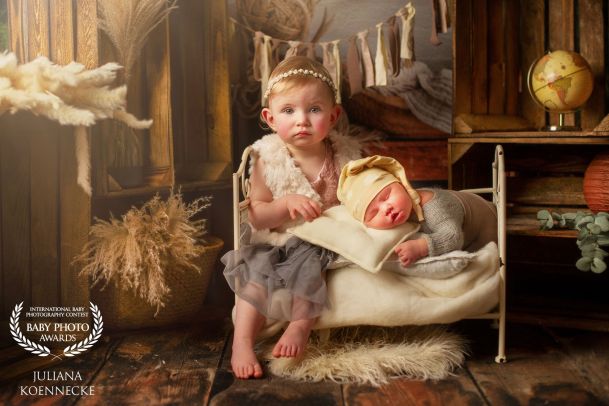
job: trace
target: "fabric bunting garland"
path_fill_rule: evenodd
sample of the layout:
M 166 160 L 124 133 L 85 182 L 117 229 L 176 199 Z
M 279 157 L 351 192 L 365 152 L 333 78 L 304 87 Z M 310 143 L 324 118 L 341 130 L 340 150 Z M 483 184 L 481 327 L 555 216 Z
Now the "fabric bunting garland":
M 402 22 L 402 30 L 400 52 L 400 58 L 410 63 L 414 58 L 414 43 L 413 38 L 414 20 L 415 10 L 410 3 L 396 13 L 396 15 L 400 17 Z
M 362 91 L 362 73 L 360 67 L 360 58 L 359 53 L 356 42 L 356 37 L 351 37 L 349 40 L 349 45 L 347 55 L 347 73 L 350 89 L 351 95 L 356 94 Z
M 374 74 L 374 68 L 370 51 L 367 39 L 368 34 L 368 30 L 366 30 L 357 34 L 358 39 L 358 43 L 360 47 L 361 51 L 360 55 L 361 57 L 361 63 L 363 66 L 364 79 L 364 83 L 365 87 L 374 86 L 375 75 Z
M 383 24 L 379 23 L 376 27 L 377 27 L 377 45 L 375 61 L 375 85 L 379 86 L 383 86 L 387 85 L 387 72 L 389 69 L 384 35 L 383 30 Z
M 264 103 L 263 97 L 268 84 L 268 79 L 273 68 L 277 64 L 283 49 L 283 58 L 301 54 L 314 58 L 316 49 L 320 48 L 323 64 L 328 70 L 337 88 L 340 102 L 342 74 L 341 66 L 340 43 L 348 40 L 348 48 L 346 60 L 346 71 L 351 95 L 358 93 L 365 87 L 387 85 L 389 75 L 398 76 L 402 66 L 411 66 L 414 58 L 414 41 L 413 34 L 415 10 L 411 3 L 408 3 L 387 20 L 375 25 L 377 38 L 376 45 L 376 53 L 373 60 L 368 42 L 368 29 L 354 34 L 348 38 L 322 42 L 312 42 L 290 41 L 273 38 L 259 31 L 254 31 L 244 26 L 243 27 L 253 32 L 254 53 L 253 64 L 254 79 L 260 82 L 262 103 Z M 446 4 L 446 0 L 431 0 L 438 2 Z M 233 20 L 234 24 L 241 24 Z

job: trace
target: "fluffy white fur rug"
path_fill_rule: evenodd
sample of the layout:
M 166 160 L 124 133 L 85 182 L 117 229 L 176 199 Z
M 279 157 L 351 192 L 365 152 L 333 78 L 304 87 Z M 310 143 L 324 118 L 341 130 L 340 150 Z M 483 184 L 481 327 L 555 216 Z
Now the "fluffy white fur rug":
M 420 380 L 445 378 L 463 363 L 466 353 L 466 342 L 461 336 L 448 331 L 446 327 L 436 325 L 393 328 L 365 327 L 336 329 L 331 332 L 328 340 L 321 340 L 316 336 L 312 336 L 304 354 L 300 359 L 274 358 L 271 352 L 277 337 L 263 341 L 260 348 L 263 353 L 263 358 L 269 360 L 268 369 L 275 375 L 291 379 L 316 382 L 324 380 L 330 380 L 340 383 L 357 383 L 378 386 L 386 384 L 390 378 L 401 377 Z

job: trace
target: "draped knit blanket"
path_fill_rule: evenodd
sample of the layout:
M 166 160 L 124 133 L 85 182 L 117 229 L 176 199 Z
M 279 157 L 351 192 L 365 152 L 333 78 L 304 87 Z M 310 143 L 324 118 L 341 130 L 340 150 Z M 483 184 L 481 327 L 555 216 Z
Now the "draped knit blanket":
M 414 62 L 410 69 L 403 69 L 398 77 L 393 79 L 387 87 L 373 87 L 377 92 L 384 95 L 393 95 L 401 97 L 415 116 L 423 122 L 448 134 L 451 132 L 452 124 L 452 71 L 444 69 L 437 73 L 432 72 L 423 62 Z

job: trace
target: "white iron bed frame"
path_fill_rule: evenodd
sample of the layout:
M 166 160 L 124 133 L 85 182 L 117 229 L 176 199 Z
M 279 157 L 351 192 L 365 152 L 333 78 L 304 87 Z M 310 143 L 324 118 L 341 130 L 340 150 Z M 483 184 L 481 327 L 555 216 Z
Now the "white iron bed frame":
M 498 144 L 495 148 L 495 154 L 492 166 L 492 187 L 472 189 L 464 189 L 463 191 L 479 194 L 492 194 L 492 203 L 497 207 L 498 232 L 499 272 L 500 278 L 498 292 L 498 307 L 495 311 L 470 317 L 467 319 L 487 319 L 495 321 L 498 326 L 498 352 L 495 358 L 496 363 L 506 362 L 505 347 L 506 321 L 506 182 L 505 177 L 504 154 L 502 146 Z M 240 247 L 241 224 L 246 223 L 249 201 L 250 186 L 247 165 L 252 148 L 248 146 L 243 152 L 238 170 L 233 175 L 233 208 L 234 244 L 235 250 Z

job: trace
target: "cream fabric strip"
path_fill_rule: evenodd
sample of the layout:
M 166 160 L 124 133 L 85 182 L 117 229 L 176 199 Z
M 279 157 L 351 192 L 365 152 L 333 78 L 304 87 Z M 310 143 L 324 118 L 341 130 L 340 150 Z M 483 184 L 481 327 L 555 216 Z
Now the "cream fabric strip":
M 90 157 L 89 142 L 87 128 L 83 126 L 76 126 L 74 131 L 75 141 L 75 149 L 77 165 L 77 183 L 89 197 L 92 195 L 92 189 L 90 181 L 91 162 Z
M 280 62 L 281 59 L 280 52 L 281 47 L 284 42 L 284 41 L 278 39 L 272 38 L 271 41 L 271 55 L 270 60 L 271 62 L 270 67 L 270 71 L 272 71 L 276 65 Z
M 304 45 L 306 50 L 305 52 L 307 57 L 313 59 L 315 59 L 315 53 L 314 44 L 312 43 L 308 43 Z
M 388 21 L 389 35 L 389 52 L 391 64 L 392 73 L 394 77 L 398 76 L 400 72 L 401 63 L 400 58 L 400 45 L 399 26 L 399 22 L 396 16 L 392 16 Z
M 439 5 L 440 23 L 439 32 L 444 33 L 448 32 L 447 31 L 450 26 L 450 18 L 447 0 L 439 0 Z
M 439 25 L 439 5 L 438 0 L 429 0 L 431 4 L 432 14 L 431 34 L 430 39 L 430 43 L 437 46 L 441 44 L 437 34 Z
M 365 87 L 374 86 L 375 75 L 374 74 L 374 68 L 370 51 L 369 47 L 367 42 L 368 30 L 358 33 L 357 36 L 361 50 L 361 57 L 364 68 L 364 83 Z
M 431 0 L 432 6 L 432 30 L 431 34 L 430 41 L 433 45 L 439 45 L 442 43 L 438 37 L 438 33 L 446 33 L 450 25 L 450 16 L 448 13 L 448 6 L 446 0 Z
M 272 38 L 267 35 L 263 35 L 263 43 L 260 49 L 260 66 L 261 96 L 261 101 L 264 106 L 264 94 L 267 88 L 269 78 L 271 71 L 272 42 Z
M 261 57 L 263 42 L 263 33 L 259 31 L 254 33 L 253 41 L 254 43 L 253 72 L 253 76 L 256 81 L 261 81 L 261 74 L 260 70 L 261 62 Z
M 326 42 L 320 43 L 322 50 L 322 62 L 324 66 L 328 71 L 335 85 L 337 93 L 336 94 L 336 101 L 339 105 L 341 102 L 340 92 L 341 72 L 341 59 L 339 49 L 339 39 L 331 42 Z
M 409 3 L 399 11 L 397 15 L 401 18 L 402 25 L 402 29 L 400 54 L 400 58 L 406 60 L 407 63 L 411 63 L 414 58 L 414 42 L 413 33 L 415 10 L 411 3 Z
M 387 85 L 387 81 L 388 61 L 385 41 L 383 29 L 383 23 L 376 24 L 377 32 L 377 44 L 375 60 L 375 86 L 383 86 Z
M 347 73 L 349 82 L 350 90 L 350 95 L 354 95 L 362 91 L 362 81 L 361 62 L 357 45 L 356 41 L 358 37 L 351 37 L 349 40 L 349 44 L 347 54 Z
M 340 39 L 332 41 L 333 48 L 332 53 L 333 51 L 333 57 L 335 65 L 335 74 L 334 81 L 336 89 L 336 104 L 342 104 L 341 95 L 342 71 L 340 51 L 340 46 L 339 48 Z
M 283 59 L 287 59 L 289 57 L 298 55 L 298 52 L 301 45 L 301 41 L 288 41 L 289 47 L 285 54 L 285 58 Z
M 322 42 L 321 41 L 320 46 L 322 49 L 322 63 L 326 69 L 327 69 L 330 74 L 331 77 L 334 81 L 334 73 L 335 67 L 333 59 L 333 56 L 329 48 L 331 43 L 327 42 Z

